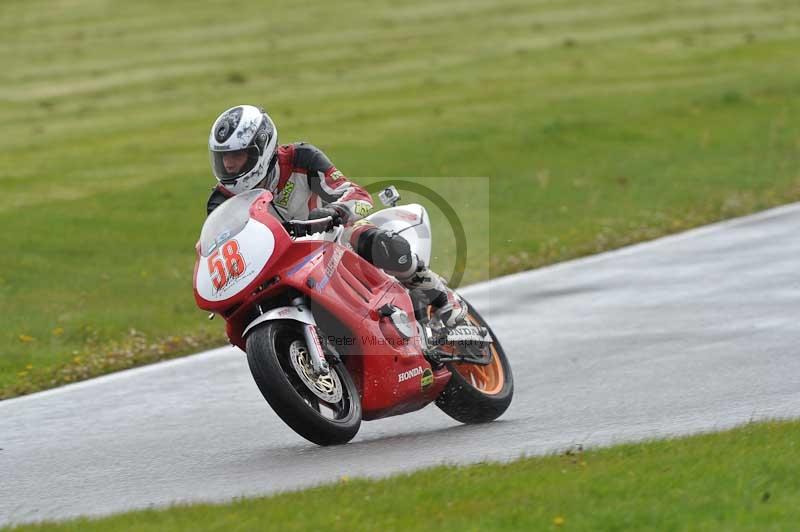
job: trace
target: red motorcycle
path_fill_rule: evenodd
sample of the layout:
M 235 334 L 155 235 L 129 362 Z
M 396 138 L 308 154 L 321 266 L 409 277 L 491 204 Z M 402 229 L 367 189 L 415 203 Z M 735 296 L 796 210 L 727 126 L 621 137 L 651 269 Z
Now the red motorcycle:
M 282 221 L 272 206 L 272 194 L 257 188 L 227 200 L 206 219 L 198 244 L 194 276 L 194 290 L 197 306 L 225 318 L 229 341 L 246 352 L 250 370 L 263 396 L 282 420 L 304 438 L 319 445 L 342 444 L 355 437 L 362 420 L 371 420 L 416 411 L 433 401 L 447 414 L 464 424 L 493 421 L 507 409 L 513 396 L 513 377 L 506 355 L 490 328 L 471 305 L 466 323 L 449 330 L 427 309 L 424 299 L 338 242 L 343 228 L 332 226 L 332 219 Z M 391 186 L 380 195 L 388 207 L 367 218 L 377 225 L 400 232 L 424 261 L 430 261 L 430 229 L 427 213 L 420 204 L 396 206 L 399 196 Z

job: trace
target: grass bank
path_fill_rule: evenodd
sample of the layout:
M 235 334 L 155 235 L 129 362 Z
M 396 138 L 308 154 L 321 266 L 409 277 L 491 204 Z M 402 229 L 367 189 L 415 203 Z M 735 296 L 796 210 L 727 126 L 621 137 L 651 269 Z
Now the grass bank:
M 506 464 L 483 464 L 465 467 L 440 467 L 382 480 L 341 479 L 338 483 L 270 497 L 238 500 L 224 505 L 197 505 L 133 512 L 97 520 L 80 519 L 62 523 L 18 527 L 17 532 L 51 531 L 55 532 L 133 530 L 141 531 L 214 530 L 237 531 L 274 529 L 279 530 L 535 530 L 676 530 L 777 531 L 794 530 L 800 520 L 800 470 L 796 457 L 800 439 L 800 421 L 751 424 L 725 432 L 678 439 L 623 445 L 585 452 L 577 447 L 558 455 L 524 459 Z
M 500 0 L 490 4 L 463 0 L 391 2 L 252 2 L 238 9 L 187 1 L 113 3 L 85 0 L 64 4 L 11 0 L 3 3 L 0 44 L 6 52 L 0 79 L 0 120 L 6 133 L 0 148 L 0 308 L 0 399 L 225 342 L 219 322 L 208 323 L 194 306 L 191 291 L 193 252 L 211 182 L 205 145 L 208 126 L 220 111 L 241 101 L 264 104 L 277 122 L 283 141 L 308 140 L 323 148 L 342 171 L 354 178 L 427 176 L 478 235 L 465 283 L 600 251 L 800 198 L 800 72 L 796 67 L 800 33 L 800 7 L 792 0 L 747 1 L 681 0 L 670 3 Z M 475 222 L 473 197 L 488 203 L 491 224 Z M 488 176 L 491 185 L 470 188 L 475 181 L 434 181 L 449 176 Z M 435 242 L 447 241 L 438 227 Z

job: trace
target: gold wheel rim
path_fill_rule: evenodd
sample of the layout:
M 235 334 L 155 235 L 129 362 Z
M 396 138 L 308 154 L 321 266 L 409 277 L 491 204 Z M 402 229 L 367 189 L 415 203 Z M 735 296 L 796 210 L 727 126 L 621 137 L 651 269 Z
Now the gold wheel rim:
M 495 347 L 491 344 L 492 359 L 489 365 L 484 366 L 466 363 L 454 363 L 454 367 L 457 372 L 474 387 L 483 393 L 489 395 L 496 395 L 502 390 L 505 381 L 503 369 L 499 356 Z

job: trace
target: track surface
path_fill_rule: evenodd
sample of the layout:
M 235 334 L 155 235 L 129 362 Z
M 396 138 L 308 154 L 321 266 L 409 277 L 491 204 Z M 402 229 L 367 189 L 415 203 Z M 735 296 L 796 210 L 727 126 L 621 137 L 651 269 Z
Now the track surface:
M 562 449 L 572 444 L 597 445 L 725 428 L 753 419 L 800 416 L 800 205 L 796 204 L 594 257 L 500 279 L 463 290 L 496 330 L 511 358 L 516 380 L 516 400 L 501 420 L 485 426 L 459 426 L 432 406 L 414 414 L 364 424 L 354 443 L 335 448 L 319 448 L 300 439 L 271 412 L 251 380 L 244 355 L 229 347 L 0 403 L 0 524 L 113 512 L 179 501 L 221 500 L 288 489 L 358 475 L 385 475 L 441 463 L 468 463 L 484 459 L 503 460 Z

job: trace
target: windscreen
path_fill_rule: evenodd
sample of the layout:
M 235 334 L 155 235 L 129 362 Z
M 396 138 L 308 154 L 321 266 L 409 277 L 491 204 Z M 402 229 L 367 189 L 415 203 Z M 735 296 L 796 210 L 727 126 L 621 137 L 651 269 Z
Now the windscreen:
M 249 211 L 252 203 L 266 191 L 262 189 L 254 189 L 228 199 L 215 209 L 205 222 L 200 235 L 201 255 L 206 258 L 223 243 L 240 232 L 246 225 L 250 218 Z

